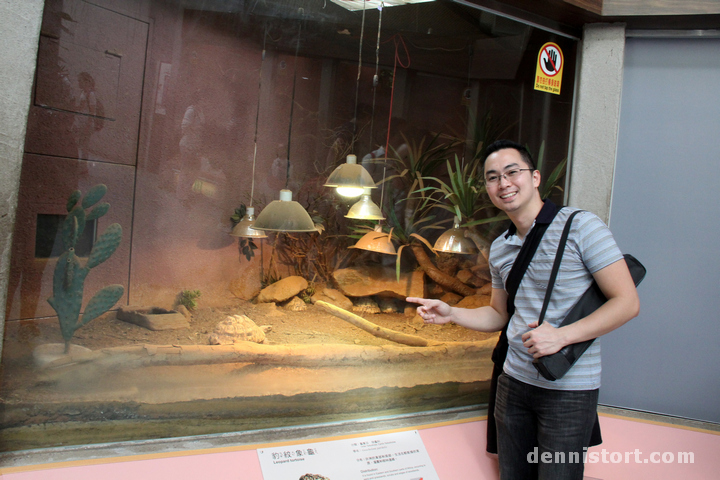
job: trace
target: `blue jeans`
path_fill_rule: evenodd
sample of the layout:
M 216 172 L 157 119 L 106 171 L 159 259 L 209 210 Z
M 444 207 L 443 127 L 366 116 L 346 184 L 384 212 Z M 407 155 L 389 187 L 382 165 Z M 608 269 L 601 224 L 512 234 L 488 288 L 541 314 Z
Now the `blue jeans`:
M 599 390 L 570 391 L 552 390 L 526 384 L 503 373 L 498 380 L 495 416 L 497 425 L 498 455 L 501 480 L 539 479 L 544 480 L 582 480 L 584 467 L 583 462 L 595 420 Z

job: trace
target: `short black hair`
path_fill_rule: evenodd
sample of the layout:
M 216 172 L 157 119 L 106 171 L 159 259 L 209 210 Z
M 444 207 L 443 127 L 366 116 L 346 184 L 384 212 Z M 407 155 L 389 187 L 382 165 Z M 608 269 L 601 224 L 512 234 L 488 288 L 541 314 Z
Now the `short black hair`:
M 520 155 L 523 160 L 527 165 L 529 167 L 535 170 L 537 169 L 531 154 L 526 147 L 516 142 L 510 140 L 506 140 L 498 140 L 488 145 L 485 151 L 485 162 L 491 154 L 503 149 L 515 149 Z

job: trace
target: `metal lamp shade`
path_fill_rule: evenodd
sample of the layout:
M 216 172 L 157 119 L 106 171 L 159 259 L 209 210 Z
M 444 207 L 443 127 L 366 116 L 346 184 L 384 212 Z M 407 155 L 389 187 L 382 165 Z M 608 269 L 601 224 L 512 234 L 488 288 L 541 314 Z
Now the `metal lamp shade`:
M 384 233 L 381 226 L 377 225 L 373 231 L 366 234 L 353 246 L 348 248 L 356 248 L 385 254 L 394 255 L 398 254 L 391 240 L 391 234 Z
M 382 220 L 385 218 L 382 213 L 380 207 L 373 202 L 370 196 L 370 189 L 366 188 L 359 201 L 354 204 L 349 210 L 347 215 L 345 215 L 346 218 L 357 219 L 378 220 Z
M 330 0 L 334 3 L 350 11 L 355 11 L 365 9 L 375 9 L 383 7 L 389 7 L 409 4 L 429 2 L 434 0 L 387 0 L 383 1 L 379 0 L 368 0 L 364 2 L 357 0 Z
M 233 229 L 230 235 L 245 238 L 267 238 L 267 235 L 262 231 L 254 229 L 255 224 L 254 207 L 248 207 L 245 214 L 242 219 Z
M 455 220 L 454 227 L 445 232 L 438 238 L 433 247 L 435 251 L 458 254 L 476 254 L 478 251 L 474 243 L 471 239 L 465 237 L 465 229 L 459 227 L 459 222 L 456 216 Z
M 377 188 L 371 176 L 363 166 L 357 164 L 357 157 L 351 154 L 347 156 L 347 163 L 340 165 L 332 172 L 324 186 L 329 187 L 336 188 L 339 194 L 348 197 L 355 197 L 361 195 L 365 188 Z
M 263 209 L 255 221 L 254 229 L 266 231 L 289 232 L 317 232 L 315 225 L 308 213 L 298 202 L 292 200 L 292 191 L 284 189 L 280 191 L 280 199 L 273 201 Z

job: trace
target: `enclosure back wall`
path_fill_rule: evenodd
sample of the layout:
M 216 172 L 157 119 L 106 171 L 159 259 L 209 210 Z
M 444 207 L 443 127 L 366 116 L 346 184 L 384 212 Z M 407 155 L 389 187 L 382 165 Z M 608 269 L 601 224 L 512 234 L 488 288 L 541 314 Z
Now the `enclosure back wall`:
M 428 143 L 439 134 L 439 142 L 459 141 L 451 155 L 469 159 L 483 143 L 501 136 L 521 141 L 537 154 L 544 145 L 545 174 L 567 156 L 572 108 L 576 47 L 573 40 L 447 1 L 385 8 L 382 19 L 377 86 L 373 92 L 379 12 L 373 9 L 363 12 L 350 12 L 331 2 L 96 1 L 50 0 L 45 4 L 22 170 L 6 310 L 7 330 L 3 363 L 25 366 L 34 347 L 48 341 L 61 341 L 57 317 L 48 302 L 60 248 L 59 223 L 67 213 L 67 197 L 78 188 L 84 195 L 96 184 L 107 185 L 108 213 L 86 228 L 90 245 L 114 222 L 123 228 L 122 240 L 112 256 L 88 276 L 85 285 L 86 300 L 108 283 L 122 285 L 125 291 L 118 305 L 173 307 L 181 290 L 201 289 L 203 305 L 220 307 L 238 299 L 249 300 L 257 293 L 269 266 L 271 249 L 265 240 L 251 261 L 240 253 L 237 239 L 230 236 L 230 217 L 241 204 L 263 208 L 286 186 L 305 207 L 325 193 L 320 185 L 349 152 L 361 158 L 389 142 L 391 149 Z M 547 41 L 554 41 L 563 49 L 564 75 L 560 96 L 533 90 L 538 52 Z M 361 79 L 356 83 L 361 32 L 363 45 Z M 351 202 L 337 199 L 337 213 L 341 219 Z M 382 180 L 383 168 L 371 169 L 376 182 Z M 396 200 L 389 189 L 384 192 L 386 202 Z M 372 197 L 380 204 L 381 188 Z

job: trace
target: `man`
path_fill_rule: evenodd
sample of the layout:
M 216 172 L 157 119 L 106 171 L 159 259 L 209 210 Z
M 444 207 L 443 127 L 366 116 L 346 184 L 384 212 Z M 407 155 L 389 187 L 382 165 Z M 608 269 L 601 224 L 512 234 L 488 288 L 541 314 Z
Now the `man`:
M 442 324 L 451 322 L 480 331 L 499 331 L 507 326 L 508 352 L 497 386 L 495 417 L 497 425 L 498 458 L 501 478 L 514 480 L 528 478 L 583 479 L 583 458 L 595 422 L 600 374 L 600 341 L 595 341 L 564 377 L 553 382 L 541 377 L 532 364 L 533 359 L 552 354 L 567 345 L 599 337 L 621 326 L 639 313 L 639 298 L 626 264 L 607 226 L 596 215 L 582 211 L 574 219 L 549 306 L 543 323 L 538 326 L 538 320 L 559 240 L 568 216 L 577 209 L 564 208 L 555 214 L 555 207 L 549 202 L 543 202 L 539 192 L 541 178 L 526 148 L 514 142 L 500 141 L 489 146 L 484 168 L 484 176 L 488 195 L 495 206 L 506 213 L 512 222 L 511 228 L 492 243 L 489 258 L 492 280 L 491 305 L 473 310 L 456 308 L 434 299 L 408 298 L 409 302 L 422 304 L 417 310 L 426 323 Z M 506 281 L 526 237 L 537 223 L 551 219 L 516 293 L 513 316 L 508 315 Z M 570 325 L 558 327 L 566 314 L 595 279 L 608 301 L 592 314 Z

